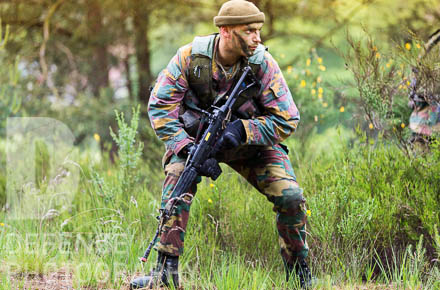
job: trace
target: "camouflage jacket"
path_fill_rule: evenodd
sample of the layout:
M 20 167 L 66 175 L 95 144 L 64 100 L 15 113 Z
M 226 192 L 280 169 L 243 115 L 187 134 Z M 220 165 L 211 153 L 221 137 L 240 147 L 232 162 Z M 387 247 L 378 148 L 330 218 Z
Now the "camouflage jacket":
M 430 105 L 426 104 L 422 106 L 414 106 L 414 109 L 410 117 L 410 128 L 412 132 L 426 136 L 431 136 L 434 134 L 440 134 L 440 105 Z
M 190 87 L 189 78 L 191 62 L 195 53 L 203 54 L 213 60 L 213 54 L 216 49 L 215 35 L 196 37 L 193 42 L 180 48 L 164 70 L 160 73 L 153 88 L 150 98 L 148 109 L 151 124 L 157 135 L 165 144 L 167 152 L 165 158 L 177 153 L 194 139 L 185 129 L 184 125 L 180 118 L 186 104 L 192 104 L 198 105 L 198 101 Z M 259 111 L 246 103 L 237 110 L 245 110 L 249 118 L 241 118 L 246 132 L 246 144 L 251 145 L 273 145 L 281 142 L 294 132 L 300 119 L 299 113 L 280 69 L 277 63 L 263 45 L 259 45 L 254 54 L 248 61 L 259 66 L 256 76 L 260 83 L 260 90 L 253 99 L 262 110 Z M 227 80 L 222 70 L 215 61 L 212 61 L 212 69 L 211 73 L 217 98 L 226 94 L 234 83 L 234 79 Z

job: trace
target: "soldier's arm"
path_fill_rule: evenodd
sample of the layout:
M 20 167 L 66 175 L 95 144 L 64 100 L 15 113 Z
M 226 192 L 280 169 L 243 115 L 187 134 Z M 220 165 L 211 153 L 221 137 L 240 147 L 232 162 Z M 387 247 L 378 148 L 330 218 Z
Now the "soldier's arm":
M 186 71 L 191 49 L 188 45 L 178 50 L 177 54 L 172 58 L 168 65 L 159 75 L 151 94 L 148 109 L 149 117 L 153 128 L 156 134 L 166 144 L 166 149 L 178 154 L 180 150 L 193 140 L 183 129 L 183 125 L 179 120 L 179 112 L 181 103 L 188 88 L 188 83 L 186 77 Z
M 262 85 L 262 92 L 258 99 L 260 103 L 265 109 L 265 115 L 259 117 L 254 119 L 242 120 L 247 136 L 246 143 L 252 145 L 272 145 L 282 142 L 296 130 L 300 118 L 299 113 L 293 99 L 285 80 L 277 63 L 268 52 L 265 52 L 265 62 L 261 66 L 260 71 L 257 76 L 261 79 Z

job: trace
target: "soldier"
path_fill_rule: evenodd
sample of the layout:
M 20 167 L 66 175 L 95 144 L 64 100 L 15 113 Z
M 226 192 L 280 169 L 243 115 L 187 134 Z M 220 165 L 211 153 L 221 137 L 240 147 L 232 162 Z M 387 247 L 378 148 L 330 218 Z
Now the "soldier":
M 409 106 L 413 110 L 410 117 L 410 128 L 412 132 L 410 143 L 425 152 L 434 137 L 440 133 L 440 86 L 437 79 L 440 75 L 440 71 L 438 65 L 440 58 L 440 48 L 435 46 L 440 42 L 440 28 L 428 38 L 430 39 L 426 42 L 424 51 L 419 57 L 419 62 L 413 69 L 413 75 L 410 87 Z
M 287 281 L 293 275 L 297 275 L 302 287 L 307 288 L 311 282 L 311 276 L 306 260 L 308 250 L 305 227 L 306 221 L 305 201 L 302 190 L 298 184 L 288 154 L 287 147 L 280 143 L 294 132 L 300 119 L 299 113 L 283 76 L 277 63 L 261 43 L 260 32 L 266 17 L 253 3 L 242 0 L 231 0 L 223 4 L 214 20 L 214 24 L 219 28 L 219 33 L 202 37 L 196 37 L 191 44 L 181 47 L 165 69 L 161 72 L 152 91 L 149 106 L 149 116 L 153 127 L 158 137 L 165 142 L 166 150 L 163 161 L 166 176 L 163 187 L 162 200 L 162 208 L 166 204 L 179 177 L 183 170 L 188 151 L 192 144 L 200 121 L 200 112 L 209 108 L 212 104 L 221 105 L 244 65 L 249 65 L 261 87 L 243 93 L 235 104 L 233 110 L 233 118 L 215 146 L 220 152 L 214 160 L 203 166 L 203 176 L 214 176 L 220 169 L 217 162 L 224 162 L 240 174 L 270 201 L 274 206 L 282 259 L 286 272 Z M 192 198 L 196 191 L 196 183 L 193 188 L 178 205 L 160 235 L 160 241 L 154 246 L 158 253 L 157 267 L 147 276 L 134 279 L 131 283 L 131 288 L 151 287 L 155 285 L 168 285 L 172 279 L 174 285 L 178 288 L 178 260 L 184 249 L 184 237 Z

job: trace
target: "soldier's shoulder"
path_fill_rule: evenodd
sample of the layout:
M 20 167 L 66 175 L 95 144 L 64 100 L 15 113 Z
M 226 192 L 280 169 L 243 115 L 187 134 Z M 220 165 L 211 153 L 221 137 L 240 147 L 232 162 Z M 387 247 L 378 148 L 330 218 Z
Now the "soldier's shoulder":
M 270 71 L 271 70 L 275 70 L 278 68 L 278 64 L 277 62 L 271 53 L 267 50 L 265 50 L 263 56 L 262 55 L 261 69 L 266 73 Z
M 191 54 L 192 49 L 193 45 L 193 43 L 192 42 L 183 46 L 178 49 L 178 54 L 183 58 L 189 57 Z
M 212 53 L 214 45 L 215 37 L 216 37 L 215 33 L 210 35 L 202 36 L 196 36 L 191 43 L 189 43 L 183 46 L 179 49 L 180 53 L 184 56 L 190 56 L 191 54 L 200 55 L 204 55 L 210 57 L 212 57 Z

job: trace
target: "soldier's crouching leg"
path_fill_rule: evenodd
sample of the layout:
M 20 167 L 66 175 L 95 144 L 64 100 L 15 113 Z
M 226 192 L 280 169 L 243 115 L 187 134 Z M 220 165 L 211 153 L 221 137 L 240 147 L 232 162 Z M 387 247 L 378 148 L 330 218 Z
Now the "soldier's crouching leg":
M 178 200 L 170 218 L 164 226 L 160 236 L 160 241 L 155 245 L 155 249 L 163 253 L 173 256 L 178 256 L 183 253 L 184 245 L 184 237 L 189 216 L 190 207 L 192 199 L 196 192 L 196 182 L 192 187 L 189 193 L 185 194 L 180 200 Z M 161 207 L 164 208 L 169 201 L 170 203 L 175 196 L 171 196 L 173 190 L 180 176 L 184 169 L 185 160 L 175 155 L 173 155 L 168 163 L 165 167 L 165 173 L 166 177 L 163 186 Z M 200 183 L 200 179 L 196 181 Z
M 308 247 L 306 241 L 306 218 L 305 199 L 303 195 L 303 191 L 298 185 L 289 159 L 286 152 L 280 147 L 275 146 L 270 150 L 265 150 L 261 155 L 264 166 L 257 167 L 255 170 L 258 187 L 274 205 L 273 209 L 276 213 L 276 219 L 279 238 L 281 256 L 286 270 L 286 278 L 287 282 L 293 274 L 298 277 L 301 288 L 307 289 L 311 287 L 312 281 L 311 273 L 305 260 L 308 254 Z
M 273 197 L 274 209 L 277 213 L 276 218 L 278 232 L 281 249 L 280 250 L 284 263 L 292 265 L 298 261 L 303 260 L 307 257 L 308 251 L 308 247 L 306 241 L 306 234 L 305 227 L 306 221 L 305 200 L 302 193 L 302 189 L 298 187 L 295 187 L 296 183 L 292 183 L 292 185 L 287 188 L 282 189 L 283 196 Z
M 297 261 L 306 258 L 308 253 L 308 247 L 306 241 L 306 233 L 305 229 L 306 219 L 305 200 L 303 196 L 302 189 L 298 186 L 294 172 L 291 163 L 287 154 L 287 149 L 280 145 L 275 145 L 264 147 L 257 147 L 258 151 L 253 157 L 227 163 L 242 175 L 274 204 L 273 210 L 277 213 L 276 219 L 282 258 L 284 262 L 293 265 Z
M 256 150 L 252 157 L 244 157 L 241 159 L 234 159 L 226 163 L 238 172 L 271 201 L 274 205 L 273 209 L 276 213 L 276 219 L 282 258 L 285 267 L 287 282 L 292 275 L 296 275 L 299 280 L 300 286 L 305 289 L 311 288 L 312 280 L 312 276 L 305 259 L 308 253 L 308 247 L 306 241 L 306 216 L 305 201 L 302 189 L 298 186 L 292 166 L 288 156 L 288 151 L 286 147 L 280 144 L 263 147 L 243 147 L 249 151 Z M 242 156 L 242 154 L 236 154 L 236 156 Z

